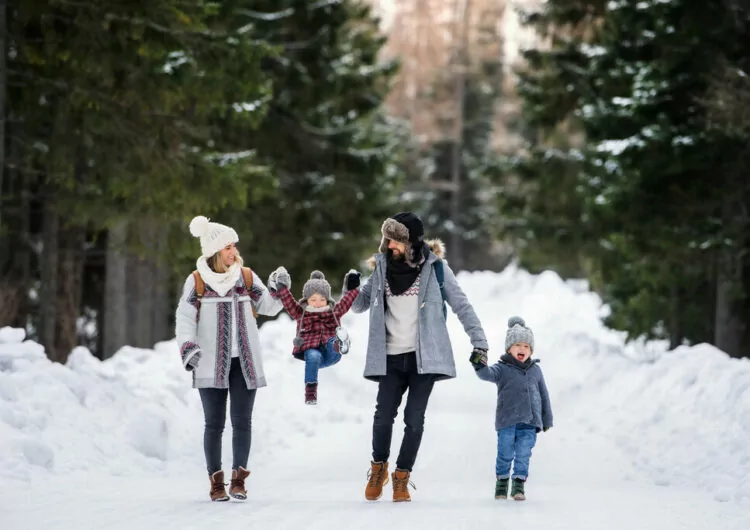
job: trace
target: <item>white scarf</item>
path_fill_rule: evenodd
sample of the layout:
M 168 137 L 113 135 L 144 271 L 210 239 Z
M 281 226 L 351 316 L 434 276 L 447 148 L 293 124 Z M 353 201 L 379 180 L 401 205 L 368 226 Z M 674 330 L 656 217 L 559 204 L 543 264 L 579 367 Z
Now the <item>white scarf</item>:
M 238 281 L 241 274 L 241 268 L 238 262 L 233 263 L 225 273 L 217 273 L 211 270 L 205 258 L 201 257 L 196 261 L 196 267 L 204 282 L 221 296 L 225 296 L 229 291 Z
M 319 307 L 314 307 L 307 305 L 305 305 L 305 310 L 306 312 L 315 313 L 320 313 L 325 312 L 330 310 L 330 305 L 327 304 L 327 305 Z

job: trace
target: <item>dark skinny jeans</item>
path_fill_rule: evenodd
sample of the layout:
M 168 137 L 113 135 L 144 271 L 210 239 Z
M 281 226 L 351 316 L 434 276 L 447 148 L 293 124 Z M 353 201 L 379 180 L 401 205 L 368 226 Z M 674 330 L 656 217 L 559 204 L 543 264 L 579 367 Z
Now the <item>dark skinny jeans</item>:
M 234 357 L 231 362 L 229 377 L 229 389 L 203 388 L 199 389 L 205 419 L 204 442 L 204 451 L 209 476 L 222 469 L 221 459 L 222 455 L 222 437 L 226 420 L 227 397 L 230 399 L 230 416 L 232 428 L 233 470 L 241 467 L 246 468 L 251 445 L 252 414 L 256 393 L 256 389 L 248 390 L 240 365 L 239 358 Z

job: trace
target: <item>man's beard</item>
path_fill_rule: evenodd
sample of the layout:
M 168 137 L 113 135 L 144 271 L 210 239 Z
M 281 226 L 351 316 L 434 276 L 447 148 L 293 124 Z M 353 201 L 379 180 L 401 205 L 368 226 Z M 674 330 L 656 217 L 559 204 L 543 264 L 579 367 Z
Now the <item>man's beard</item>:
M 393 249 L 388 249 L 388 258 L 395 261 L 405 261 L 405 254 L 398 251 L 394 251 Z

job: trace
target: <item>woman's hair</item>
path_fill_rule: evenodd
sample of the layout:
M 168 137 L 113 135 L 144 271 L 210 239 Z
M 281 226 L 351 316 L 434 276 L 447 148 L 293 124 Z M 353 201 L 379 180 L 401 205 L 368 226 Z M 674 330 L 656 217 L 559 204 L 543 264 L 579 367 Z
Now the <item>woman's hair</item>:
M 227 272 L 228 268 L 224 264 L 221 258 L 220 251 L 211 257 L 206 260 L 211 270 L 217 273 L 221 274 Z M 244 262 L 238 250 L 237 249 L 235 256 L 235 260 L 241 268 L 243 266 Z

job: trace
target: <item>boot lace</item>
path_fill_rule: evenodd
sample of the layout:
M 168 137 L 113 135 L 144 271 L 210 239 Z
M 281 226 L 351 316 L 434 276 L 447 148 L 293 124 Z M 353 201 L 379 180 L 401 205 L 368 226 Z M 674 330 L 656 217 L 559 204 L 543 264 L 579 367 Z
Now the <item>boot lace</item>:
M 397 478 L 394 474 L 393 483 L 394 492 L 407 492 L 408 490 L 407 485 L 412 487 L 415 491 L 417 489 L 414 483 L 410 480 L 409 476 L 403 479 Z
M 224 489 L 227 484 L 223 482 L 214 481 L 213 480 L 211 489 L 211 493 L 222 493 L 225 491 Z
M 386 485 L 388 481 L 387 475 L 385 475 L 385 479 L 384 481 L 385 467 L 384 465 L 378 469 L 373 472 L 373 469 L 368 470 L 367 476 L 368 480 L 368 486 L 373 487 L 380 485 Z

